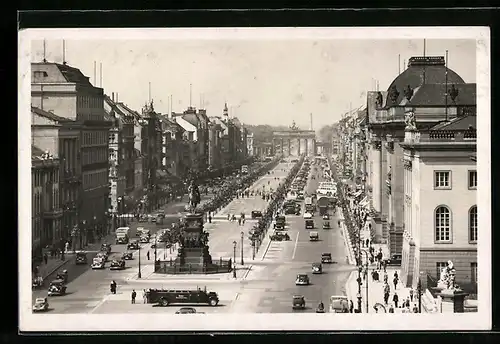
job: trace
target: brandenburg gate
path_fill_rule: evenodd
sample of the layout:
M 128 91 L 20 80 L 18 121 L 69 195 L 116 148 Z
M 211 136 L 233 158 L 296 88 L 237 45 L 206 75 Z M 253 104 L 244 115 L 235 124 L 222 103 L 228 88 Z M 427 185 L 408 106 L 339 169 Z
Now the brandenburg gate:
M 277 131 L 273 132 L 273 151 L 275 155 L 280 154 L 284 156 L 299 156 L 303 154 L 310 156 L 316 155 L 316 134 L 314 130 L 301 130 L 293 123 L 289 130 Z

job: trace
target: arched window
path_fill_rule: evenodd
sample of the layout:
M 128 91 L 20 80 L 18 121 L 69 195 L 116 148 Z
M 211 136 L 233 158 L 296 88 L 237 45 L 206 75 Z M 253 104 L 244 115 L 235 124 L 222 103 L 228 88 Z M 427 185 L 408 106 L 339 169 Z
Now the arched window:
M 472 206 L 469 211 L 469 241 L 472 242 L 476 242 L 477 240 L 477 233 L 478 235 L 477 226 L 477 206 Z
M 435 211 L 435 242 L 451 242 L 451 214 L 449 209 L 445 206 L 439 206 Z

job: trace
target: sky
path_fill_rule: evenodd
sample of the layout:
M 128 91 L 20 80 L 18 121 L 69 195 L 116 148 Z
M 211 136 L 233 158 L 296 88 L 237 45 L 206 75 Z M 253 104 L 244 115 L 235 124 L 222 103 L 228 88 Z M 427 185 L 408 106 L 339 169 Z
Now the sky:
M 239 40 L 234 39 L 216 40 L 124 40 L 79 40 L 65 40 L 65 59 L 69 65 L 80 69 L 94 85 L 103 87 L 106 94 L 118 93 L 120 101 L 139 112 L 149 98 L 149 83 L 156 111 L 163 113 L 169 112 L 169 99 L 172 94 L 172 110 L 179 113 L 191 105 L 199 109 L 201 101 L 209 116 L 220 116 L 226 101 L 231 115 L 248 124 L 291 125 L 294 121 L 301 129 L 310 129 L 310 114 L 313 113 L 313 129 L 318 130 L 323 126 L 337 122 L 345 112 L 366 104 L 366 92 L 375 89 L 375 79 L 379 84 L 380 90 L 386 90 L 398 73 L 398 55 L 401 69 L 411 56 L 423 56 L 424 40 L 407 40 L 315 39 Z M 471 39 L 450 39 L 444 40 L 426 39 L 426 56 L 444 56 L 448 49 L 448 66 L 457 73 L 467 82 L 476 83 L 476 41 Z M 61 63 L 63 59 L 63 40 L 45 40 L 46 60 Z M 43 40 L 32 40 L 31 62 L 43 61 Z M 100 67 L 102 63 L 102 86 L 100 82 Z M 94 80 L 94 60 L 97 66 Z

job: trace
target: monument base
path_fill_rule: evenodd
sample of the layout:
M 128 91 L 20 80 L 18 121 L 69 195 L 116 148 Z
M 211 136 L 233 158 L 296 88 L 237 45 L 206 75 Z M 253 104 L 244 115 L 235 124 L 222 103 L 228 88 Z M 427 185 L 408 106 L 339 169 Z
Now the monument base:
M 464 309 L 465 297 L 469 294 L 462 290 L 444 289 L 438 294 L 441 298 L 441 313 L 464 313 Z

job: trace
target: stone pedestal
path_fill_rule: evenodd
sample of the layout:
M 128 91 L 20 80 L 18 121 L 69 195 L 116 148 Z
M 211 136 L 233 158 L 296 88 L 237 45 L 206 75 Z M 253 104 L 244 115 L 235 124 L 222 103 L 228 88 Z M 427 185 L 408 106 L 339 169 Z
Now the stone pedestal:
M 441 313 L 464 313 L 464 305 L 465 297 L 469 294 L 461 290 L 453 290 L 443 289 L 439 294 L 441 301 Z
M 209 247 L 203 241 L 203 214 L 187 214 L 185 218 L 186 225 L 183 231 L 183 237 L 184 239 L 178 251 L 178 255 L 175 261 L 177 265 L 182 267 L 188 265 L 195 267 L 204 266 L 212 264 L 212 260 L 209 251 Z

